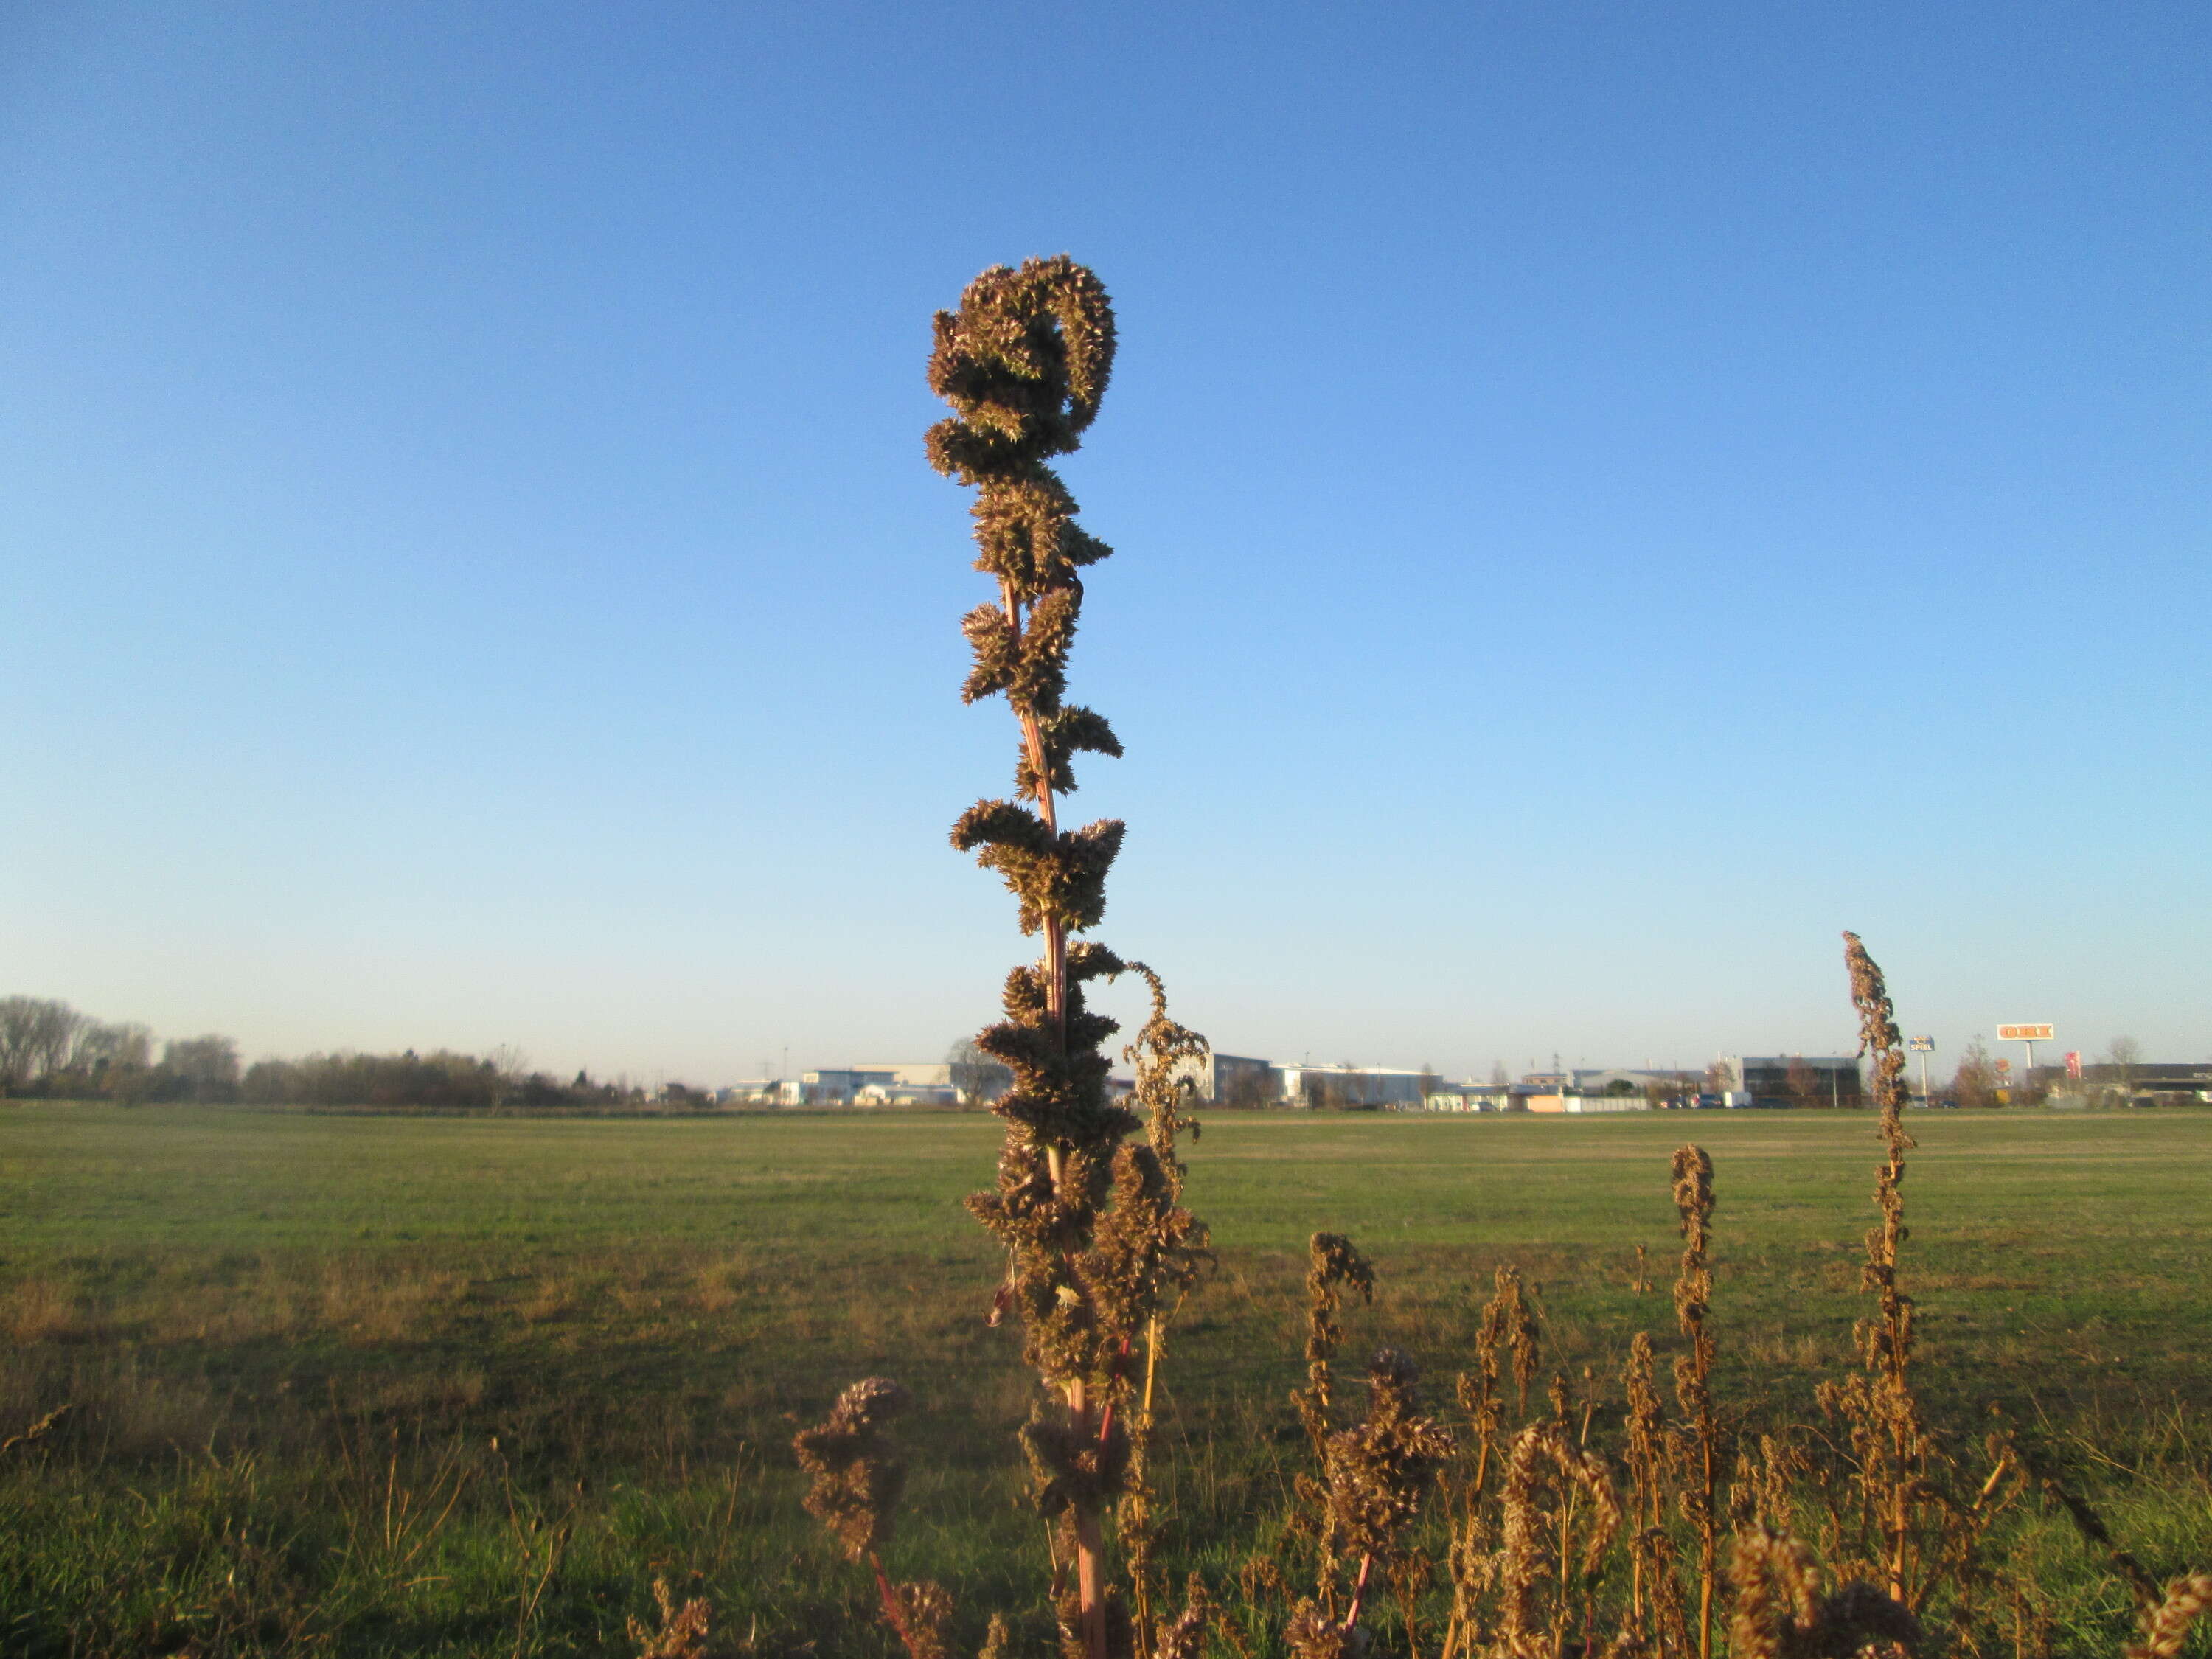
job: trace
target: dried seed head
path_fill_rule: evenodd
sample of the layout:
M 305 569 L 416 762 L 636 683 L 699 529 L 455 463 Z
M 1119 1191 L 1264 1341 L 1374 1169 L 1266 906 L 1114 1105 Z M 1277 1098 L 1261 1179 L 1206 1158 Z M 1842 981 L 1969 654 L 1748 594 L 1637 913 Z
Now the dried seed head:
M 1819 1617 L 1820 1574 L 1810 1551 L 1796 1540 L 1766 1531 L 1745 1531 L 1737 1537 L 1729 1564 L 1729 1575 L 1736 1592 L 1736 1607 L 1731 1632 L 1731 1659 L 1782 1659 L 1790 1638 L 1812 1629 Z
M 1710 1221 L 1716 1207 L 1711 1159 L 1703 1148 L 1686 1144 L 1674 1152 L 1672 1168 L 1673 1191 L 1685 1244 L 1673 1293 L 1680 1328 L 1690 1343 L 1688 1352 L 1677 1358 L 1674 1369 L 1678 1400 L 1685 1412 L 1703 1424 L 1710 1413 L 1709 1379 L 1714 1356 L 1714 1342 L 1706 1325 L 1713 1281 L 1707 1254 L 1711 1238 Z
M 1202 1579 L 1194 1571 L 1187 1579 L 1185 1607 L 1177 1619 L 1160 1631 L 1153 1650 L 1154 1659 L 1201 1659 L 1206 1626 L 1212 1611 Z
M 1163 981 L 1148 965 L 1133 961 L 1126 970 L 1144 979 L 1151 994 L 1151 1012 L 1135 1039 L 1123 1052 L 1134 1070 L 1134 1100 L 1146 1111 L 1146 1139 L 1169 1178 L 1172 1193 L 1180 1196 L 1183 1168 L 1176 1155 L 1177 1134 L 1186 1128 L 1196 1140 L 1201 1126 L 1186 1112 L 1197 1086 L 1189 1073 L 1192 1064 L 1204 1060 L 1211 1052 L 1208 1040 L 1170 1017 Z
M 1414 1518 L 1427 1482 L 1453 1449 L 1449 1432 L 1419 1412 L 1415 1364 L 1401 1351 L 1384 1347 L 1374 1356 L 1368 1370 L 1369 1403 L 1362 1422 L 1328 1437 L 1324 1458 L 1328 1543 L 1340 1555 L 1364 1554 L 1385 1561 L 1394 1553 L 1399 1534 Z
M 1594 1584 L 1623 1517 L 1614 1483 L 1602 1460 L 1577 1445 L 1555 1418 L 1526 1425 L 1511 1441 L 1501 1500 L 1501 1538 L 1490 1574 L 1498 1588 L 1499 1637 L 1496 1651 L 1512 1659 L 1549 1659 L 1551 1631 L 1539 1613 L 1541 1586 L 1555 1582 L 1564 1607 L 1571 1571 Z M 1588 1503 L 1589 1527 L 1579 1564 L 1565 1563 L 1559 1554 L 1571 1534 L 1568 1519 L 1577 1499 Z
M 1359 1295 L 1363 1302 L 1371 1303 L 1376 1282 L 1373 1268 L 1344 1235 L 1316 1231 L 1310 1240 L 1310 1270 L 1306 1283 L 1309 1297 L 1315 1305 L 1339 1306 L 1337 1286 L 1347 1286 Z
M 1018 270 L 993 266 L 969 284 L 957 313 L 938 313 L 928 383 L 957 412 L 929 434 L 929 454 L 937 469 L 965 483 L 1018 476 L 1048 456 L 1072 451 L 1095 416 L 1111 371 L 1115 342 L 1112 308 L 1103 287 L 1088 269 L 1063 256 L 1028 260 Z M 1057 550 L 1049 547 L 1009 546 L 1003 554 L 1043 556 Z
M 1492 1376 L 1495 1376 L 1494 1356 L 1501 1346 L 1510 1352 L 1512 1376 L 1521 1408 L 1526 1410 L 1528 1389 L 1537 1375 L 1540 1360 L 1541 1340 L 1540 1323 L 1524 1291 L 1519 1268 L 1502 1263 L 1494 1272 L 1495 1295 L 1485 1308 L 1477 1340 L 1479 1352 L 1486 1351 L 1492 1356 Z
M 890 1586 L 898 1616 L 895 1626 L 910 1659 L 948 1659 L 947 1632 L 955 1611 L 951 1597 L 942 1587 L 932 1582 L 909 1582 Z
M 2154 1607 L 2147 1608 L 2142 1618 L 2141 1639 L 2123 1649 L 2127 1659 L 2176 1659 L 2192 1625 L 2212 1603 L 2212 1575 L 2197 1574 L 2175 1578 L 2166 1586 L 2164 1598 Z
M 1648 1334 L 1638 1332 L 1632 1339 L 1623 1378 L 1626 1405 L 1625 1457 L 1632 1482 L 1632 1498 L 1638 1527 L 1657 1526 L 1663 1517 L 1666 1444 L 1662 1401 L 1654 1384 L 1655 1357 Z
M 800 1468 L 812 1478 L 804 1506 L 824 1523 L 852 1560 L 858 1561 L 891 1534 L 894 1511 L 903 1490 L 906 1466 L 882 1432 L 883 1426 L 912 1403 L 906 1389 L 888 1378 L 871 1378 L 850 1386 L 840 1395 L 825 1423 L 796 1435 L 793 1444 Z
M 1057 1516 L 1073 1509 L 1097 1510 L 1120 1494 L 1126 1487 L 1131 1446 L 1123 1419 L 1117 1419 L 1103 1430 L 1086 1419 L 1079 1422 L 1058 1403 L 1038 1402 L 1020 1435 L 1030 1468 L 1033 1496 L 1041 1514 Z
M 1373 1269 L 1346 1237 L 1338 1234 L 1317 1231 L 1310 1239 L 1310 1268 L 1306 1281 L 1309 1305 L 1305 1353 L 1309 1371 L 1308 1387 L 1291 1396 L 1318 1455 L 1325 1456 L 1326 1440 L 1331 1430 L 1329 1414 L 1333 1402 L 1330 1364 L 1344 1335 L 1335 1316 L 1342 1304 L 1344 1289 L 1348 1288 L 1367 1304 L 1372 1304 L 1376 1280 Z
M 1860 1052 L 1873 1060 L 1875 1103 L 1886 1115 L 1894 1112 L 1905 1100 L 1903 1041 L 1882 975 L 1856 933 L 1844 933 L 1852 1000 L 1860 1020 Z
M 1364 1627 L 1347 1631 L 1323 1612 L 1317 1603 L 1308 1598 L 1298 1601 L 1284 1631 L 1284 1642 L 1291 1659 L 1360 1659 L 1369 1644 Z
M 1809 1549 L 1794 1538 L 1762 1528 L 1737 1535 L 1729 1572 L 1736 1592 L 1736 1607 L 1731 1627 L 1730 1659 L 1850 1659 L 1869 1647 L 1888 1644 L 1911 1649 L 1923 1639 L 1919 1623 L 1904 1606 L 1863 1581 L 1850 1582 L 1834 1593 L 1823 1593 L 1821 1572 Z
M 633 1617 L 627 1621 L 630 1640 L 641 1644 L 639 1659 L 706 1659 L 711 1608 L 703 1599 L 692 1598 L 678 1605 L 665 1578 L 656 1577 L 652 1587 L 659 1614 L 658 1627 L 649 1626 Z

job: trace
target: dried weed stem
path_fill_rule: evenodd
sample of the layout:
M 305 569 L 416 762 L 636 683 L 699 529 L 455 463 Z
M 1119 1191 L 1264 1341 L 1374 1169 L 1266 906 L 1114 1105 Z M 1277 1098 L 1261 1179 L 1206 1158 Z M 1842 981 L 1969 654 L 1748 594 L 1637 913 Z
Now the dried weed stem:
M 975 489 L 976 568 L 998 583 L 998 597 L 963 618 L 974 659 L 963 698 L 1005 696 L 1019 726 L 1014 799 L 979 801 L 955 823 L 952 843 L 1000 874 L 1016 899 L 1022 932 L 1042 936 L 1042 959 L 1008 975 L 1002 1021 L 980 1033 L 977 1044 L 1012 1069 L 1014 1085 L 993 1108 L 1007 1123 L 995 1189 L 970 1197 L 969 1209 L 1008 1251 L 1006 1299 L 1022 1313 L 1024 1355 L 1056 1403 L 1037 1407 L 1023 1434 L 1040 1510 L 1064 1521 L 1077 1571 L 1073 1590 L 1055 1601 L 1066 1638 L 1091 1659 L 1115 1659 L 1133 1650 L 1137 1633 L 1105 1574 L 1103 1519 L 1127 1489 L 1133 1453 L 1125 1414 L 1135 1349 L 1205 1238 L 1155 1144 L 1126 1145 L 1139 1120 L 1107 1097 L 1105 1041 L 1118 1027 L 1085 1006 L 1085 983 L 1128 970 L 1110 950 L 1073 937 L 1103 919 L 1105 880 L 1125 827 L 1108 819 L 1069 832 L 1059 827 L 1056 799 L 1076 788 L 1071 757 L 1079 751 L 1119 756 L 1122 746 L 1102 715 L 1065 701 L 1067 657 L 1085 594 L 1079 572 L 1111 552 L 1075 523 L 1076 503 L 1048 461 L 1077 448 L 1103 396 L 1115 348 L 1112 307 L 1095 274 L 1063 256 L 987 270 L 968 286 L 957 311 L 938 313 L 928 383 L 954 411 L 928 432 L 928 455 L 938 471 Z M 1148 974 L 1164 1064 L 1203 1051 L 1197 1038 L 1165 1020 L 1158 980 Z
M 1708 1255 L 1711 1218 L 1716 1207 L 1711 1158 L 1701 1147 L 1686 1144 L 1673 1156 L 1673 1193 L 1685 1243 L 1673 1297 L 1679 1322 L 1688 1348 L 1674 1360 L 1674 1375 L 1677 1401 L 1683 1416 L 1680 1453 L 1688 1470 L 1679 1497 L 1681 1512 L 1698 1536 L 1699 1580 L 1697 1650 L 1700 1659 L 1711 1659 L 1717 1574 L 1717 1474 L 1720 1450 L 1710 1382 L 1716 1347 L 1707 1325 L 1713 1281 Z

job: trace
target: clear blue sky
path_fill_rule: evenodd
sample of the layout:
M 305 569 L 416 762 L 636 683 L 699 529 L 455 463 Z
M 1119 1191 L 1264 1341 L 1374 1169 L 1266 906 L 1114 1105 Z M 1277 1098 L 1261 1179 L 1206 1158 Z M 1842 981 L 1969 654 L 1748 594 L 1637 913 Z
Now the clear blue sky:
M 967 500 L 922 462 L 928 318 L 985 264 L 1069 251 L 1113 290 L 1124 347 L 1101 419 L 1064 473 L 1115 557 L 1092 580 L 1073 678 L 1130 750 L 1087 765 L 1076 809 L 1131 822 L 1101 936 L 1164 972 L 1185 1015 L 1230 1052 L 1474 1069 L 1849 1046 L 1838 929 L 1865 934 L 1913 1028 L 1957 1047 L 2003 1019 L 2055 1019 L 2064 1048 L 2136 1035 L 2154 1058 L 2212 1054 L 2207 618 L 2211 11 L 2190 4 L 1119 6 L 807 4 L 18 5 L 0 23 L 0 474 L 7 810 L 0 815 L 0 986 L 267 1051 L 516 1044 L 541 1065 L 720 1082 L 760 1068 L 933 1055 L 987 1018 L 1020 941 L 998 885 L 946 848 L 950 820 L 1010 781 L 1004 706 L 961 707 Z

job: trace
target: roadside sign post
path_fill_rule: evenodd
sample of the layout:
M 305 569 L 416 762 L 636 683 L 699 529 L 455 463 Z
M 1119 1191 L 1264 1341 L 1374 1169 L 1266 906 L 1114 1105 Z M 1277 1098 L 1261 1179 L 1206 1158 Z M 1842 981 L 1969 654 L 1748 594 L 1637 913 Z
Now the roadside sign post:
M 2050 1042 L 2055 1040 L 2055 1026 L 2048 1023 L 2029 1023 L 2022 1024 L 1998 1024 L 1997 1032 L 2000 1041 L 2020 1041 L 2027 1045 L 2027 1073 L 2032 1073 L 2033 1067 L 2033 1048 L 2036 1042 Z
M 1936 1047 L 1932 1035 L 1911 1036 L 1908 1045 L 1910 1050 L 1919 1054 L 1923 1084 L 1923 1104 L 1932 1109 L 1933 1103 L 1929 1079 L 1929 1056 Z

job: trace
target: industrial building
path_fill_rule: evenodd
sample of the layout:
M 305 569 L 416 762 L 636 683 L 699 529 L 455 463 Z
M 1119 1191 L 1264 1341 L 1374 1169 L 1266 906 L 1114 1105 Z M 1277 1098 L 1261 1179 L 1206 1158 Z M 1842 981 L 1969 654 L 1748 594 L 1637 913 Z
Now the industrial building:
M 957 1091 L 951 1082 L 951 1067 L 948 1062 L 886 1062 L 804 1072 L 799 1080 L 782 1083 L 777 1103 L 787 1106 L 846 1105 L 951 1105 L 957 1103 Z
M 1279 1073 L 1267 1060 L 1210 1052 L 1206 1056 L 1178 1061 L 1175 1074 L 1191 1082 L 1197 1098 L 1208 1103 L 1240 1107 L 1258 1107 L 1278 1103 L 1282 1093 Z
M 1279 1065 L 1259 1057 L 1211 1052 L 1177 1066 L 1199 1101 L 1216 1107 L 1456 1112 L 1513 1111 L 1581 1115 L 1683 1107 L 1719 1108 L 1862 1107 L 1867 1104 L 1859 1059 L 1851 1055 L 1733 1055 L 1722 1057 L 1703 1077 L 1678 1072 L 1616 1067 L 1577 1067 L 1530 1073 L 1511 1084 L 1449 1083 L 1426 1069 L 1304 1062 Z M 790 1106 L 951 1106 L 963 1103 L 953 1064 L 939 1062 L 874 1062 L 803 1073 L 798 1079 L 746 1085 L 722 1092 L 724 1099 Z M 2138 1091 L 2158 1091 L 2171 1098 L 2212 1090 L 2212 1067 L 2147 1066 L 2132 1068 Z M 1109 1093 L 1125 1097 L 1131 1082 L 1119 1076 L 1109 1080 Z
M 1715 1064 L 1726 1071 L 1728 1104 L 1745 1104 L 1763 1108 L 1812 1107 L 1859 1108 L 1865 1104 L 1858 1056 L 1771 1055 L 1725 1055 Z
M 1300 1064 L 1276 1068 L 1280 1082 L 1276 1098 L 1285 1103 L 1309 1108 L 1367 1109 L 1419 1109 L 1431 1089 L 1443 1079 L 1427 1071 L 1342 1065 Z

